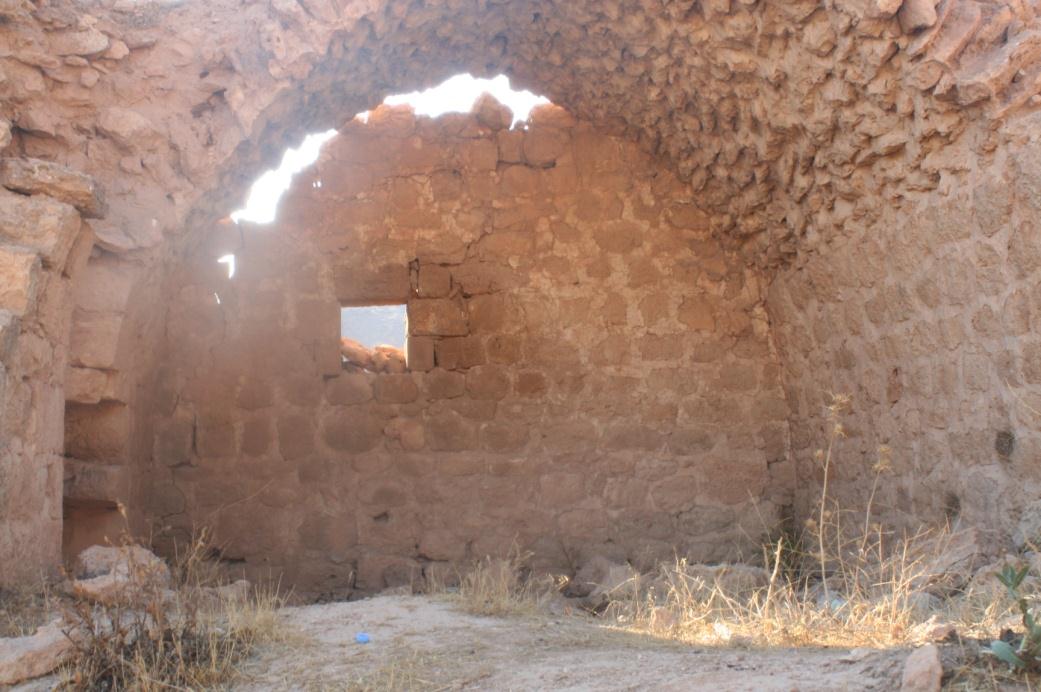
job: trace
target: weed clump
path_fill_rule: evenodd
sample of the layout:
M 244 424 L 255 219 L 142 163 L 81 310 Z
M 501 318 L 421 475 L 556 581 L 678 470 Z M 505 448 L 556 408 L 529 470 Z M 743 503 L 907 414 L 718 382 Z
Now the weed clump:
M 757 582 L 733 579 L 737 565 L 710 570 L 681 558 L 659 567 L 658 574 L 643 578 L 637 597 L 612 601 L 607 612 L 622 628 L 696 644 L 730 644 L 753 646 L 807 646 L 878 647 L 899 646 L 920 641 L 937 618 L 951 620 L 948 597 L 960 590 L 946 583 L 952 548 L 964 544 L 963 535 L 947 527 L 898 535 L 885 529 L 873 514 L 881 480 L 892 468 L 892 450 L 880 446 L 865 509 L 859 512 L 844 509 L 830 494 L 829 484 L 845 429 L 841 420 L 851 406 L 848 396 L 835 395 L 826 409 L 828 441 L 815 455 L 823 479 L 816 505 L 800 531 L 789 529 L 764 548 L 763 563 Z M 990 623 L 1007 611 L 1003 605 L 993 605 L 987 616 Z
M 61 688 L 81 690 L 157 690 L 213 688 L 233 679 L 237 664 L 250 654 L 257 644 L 278 634 L 277 610 L 283 602 L 276 590 L 257 590 L 240 581 L 231 586 L 217 582 L 206 558 L 211 551 L 204 531 L 176 559 L 171 579 L 156 579 L 153 567 L 129 558 L 124 581 L 116 592 L 101 599 L 75 596 L 65 609 L 67 631 L 75 646 L 73 655 L 62 671 Z M 135 544 L 124 536 L 122 548 L 132 548 Z M 136 551 L 128 549 L 125 554 L 132 556 Z
M 506 616 L 529 615 L 539 611 L 559 592 L 558 583 L 552 576 L 539 577 L 532 575 L 527 567 L 531 554 L 521 552 L 515 545 L 504 559 L 487 557 L 476 563 L 461 576 L 455 597 L 465 610 L 473 614 L 492 616 Z

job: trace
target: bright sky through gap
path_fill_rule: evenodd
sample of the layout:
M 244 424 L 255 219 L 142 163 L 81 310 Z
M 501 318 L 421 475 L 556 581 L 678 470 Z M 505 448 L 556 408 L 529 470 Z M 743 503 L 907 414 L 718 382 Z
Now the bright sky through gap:
M 468 74 L 461 74 L 450 78 L 436 87 L 423 91 L 389 96 L 383 102 L 389 105 L 410 104 L 418 115 L 434 117 L 450 112 L 469 112 L 475 100 L 484 92 L 488 92 L 513 111 L 514 123 L 527 120 L 529 113 L 536 105 L 549 103 L 548 99 L 528 91 L 514 91 L 510 87 L 508 78 L 503 74 L 491 79 L 478 79 Z
M 484 92 L 488 92 L 512 110 L 515 122 L 526 121 L 533 106 L 550 102 L 546 98 L 527 91 L 513 91 L 505 74 L 491 79 L 477 79 L 468 74 L 461 74 L 450 78 L 438 86 L 424 91 L 390 96 L 383 102 L 389 105 L 410 104 L 418 115 L 434 117 L 450 112 L 469 112 L 475 100 Z M 231 218 L 234 222 L 247 221 L 260 224 L 272 223 L 275 217 L 280 196 L 289 188 L 292 176 L 305 168 L 316 160 L 321 146 L 335 134 L 335 129 L 307 136 L 299 148 L 287 150 L 278 169 L 266 171 L 253 185 L 245 207 L 232 213 Z M 357 115 L 364 120 L 367 116 L 366 112 Z

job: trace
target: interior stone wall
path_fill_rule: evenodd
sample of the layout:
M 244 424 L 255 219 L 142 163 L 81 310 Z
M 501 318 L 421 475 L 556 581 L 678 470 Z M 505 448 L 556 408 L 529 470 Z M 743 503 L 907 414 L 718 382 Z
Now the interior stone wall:
M 881 478 L 877 503 L 881 521 L 916 529 L 923 522 L 950 521 L 989 530 L 996 545 L 1009 540 L 1024 509 L 1036 505 L 1041 482 L 1037 461 L 1041 458 L 1041 232 L 1038 221 L 1041 168 L 1041 121 L 1033 116 L 1000 134 L 977 128 L 945 153 L 958 169 L 929 194 L 895 190 L 872 199 L 881 211 L 877 223 L 852 223 L 844 237 L 826 242 L 780 273 L 771 284 L 767 306 L 784 369 L 785 388 L 791 407 L 792 452 L 799 474 L 799 504 L 803 511 L 816 501 L 822 470 L 813 453 L 826 445 L 830 427 L 825 410 L 832 393 L 851 394 L 852 402 L 832 474 L 832 492 L 847 507 L 864 507 L 881 445 L 888 447 L 893 469 Z
M 0 234 L 3 389 L 0 428 L 0 520 L 13 528 L 0 534 L 0 584 L 58 566 L 59 475 L 70 511 L 101 511 L 114 526 L 117 502 L 134 499 L 139 490 L 128 471 L 150 453 L 152 404 L 166 272 L 242 199 L 249 184 L 304 134 L 333 127 L 388 95 L 432 85 L 461 70 L 488 76 L 501 72 L 545 95 L 602 131 L 626 136 L 672 171 L 708 214 L 712 236 L 750 265 L 786 272 L 890 220 L 918 220 L 909 207 L 896 216 L 877 200 L 938 194 L 966 169 L 965 150 L 981 157 L 1012 145 L 1006 137 L 1041 107 L 1041 34 L 1036 4 L 1019 0 L 713 0 L 648 5 L 644 0 L 554 0 L 533 4 L 458 0 L 141 1 L 8 0 L 0 3 L 0 149 L 5 160 L 37 172 L 3 179 L 2 186 L 16 195 L 75 207 L 86 221 L 51 224 L 38 236 L 34 212 L 21 204 Z M 60 441 L 62 427 L 126 438 L 95 450 L 69 448 Z M 47 260 L 52 243 L 76 248 L 82 271 Z M 84 211 L 84 188 L 104 190 L 108 205 Z M 97 452 L 115 456 L 83 460 L 72 455 Z M 65 447 L 64 474 L 55 473 L 61 448 Z M 57 411 L 69 400 L 68 420 Z
M 794 491 L 787 456 L 787 410 L 768 333 L 759 274 L 711 238 L 705 213 L 685 198 L 683 184 L 629 141 L 598 133 L 556 106 L 537 107 L 527 128 L 509 129 L 510 112 L 487 99 L 474 115 L 416 119 L 408 107 L 376 109 L 365 124 L 355 119 L 324 147 L 317 165 L 296 177 L 274 224 L 215 233 L 172 272 L 152 465 L 139 468 L 152 485 L 143 506 L 178 535 L 209 525 L 235 567 L 259 577 L 272 571 L 303 592 L 383 588 L 443 565 L 518 549 L 534 551 L 537 567 L 567 570 L 598 554 L 649 566 L 677 551 L 699 561 L 751 557 Z M 409 372 L 375 374 L 340 364 L 340 305 L 407 303 Z M 237 256 L 233 279 L 215 260 L 227 251 Z

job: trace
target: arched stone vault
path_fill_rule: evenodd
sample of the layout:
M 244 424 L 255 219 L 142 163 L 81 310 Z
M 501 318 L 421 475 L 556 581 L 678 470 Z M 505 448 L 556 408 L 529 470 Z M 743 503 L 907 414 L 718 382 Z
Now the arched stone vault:
M 869 230 L 882 228 L 873 251 L 901 251 L 900 270 L 914 280 L 914 260 L 935 244 L 927 233 L 917 241 L 888 235 L 898 225 L 928 219 L 933 229 L 979 214 L 1011 187 L 1007 214 L 995 208 L 982 244 L 960 236 L 962 259 L 975 258 L 1013 286 L 986 295 L 994 301 L 1027 292 L 1013 328 L 999 311 L 993 339 L 1006 344 L 1004 354 L 982 345 L 970 354 L 989 374 L 979 381 L 1037 392 L 1029 328 L 1038 310 L 1029 288 L 1035 240 L 1020 229 L 1035 198 L 1021 185 L 995 185 L 993 180 L 1031 181 L 1041 46 L 1035 4 L 1022 0 L 860 0 L 845 2 L 340 2 L 336 0 L 182 3 L 107 1 L 91 6 L 11 0 L 0 5 L 0 56 L 4 153 L 16 161 L 5 168 L 3 184 L 42 206 L 26 211 L 26 199 L 5 197 L 12 220 L 4 229 L 3 333 L 5 376 L 0 512 L 12 529 L 0 541 L 0 556 L 24 550 L 19 572 L 55 562 L 57 555 L 64 399 L 69 396 L 68 425 L 97 430 L 97 440 L 128 460 L 148 453 L 153 441 L 134 421 L 135 403 L 153 384 L 152 346 L 163 329 L 162 267 L 210 234 L 256 175 L 304 133 L 336 125 L 390 93 L 426 86 L 458 71 L 508 74 L 601 129 L 634 139 L 676 171 L 715 238 L 776 279 L 771 314 L 778 324 L 782 357 L 797 365 L 820 347 L 834 372 L 859 354 L 878 364 L 895 356 L 829 342 L 824 324 L 845 324 L 860 341 L 872 336 L 858 324 L 907 321 L 919 310 L 980 308 L 974 297 L 943 303 L 948 284 L 914 304 L 902 282 L 885 286 L 882 314 L 870 307 L 870 277 L 857 278 L 865 297 L 861 314 L 831 319 L 857 301 L 833 299 L 843 282 L 834 274 Z M 806 366 L 785 364 L 793 416 L 810 437 L 819 403 Z M 92 182 L 65 171 L 25 170 L 24 159 L 43 159 L 92 176 L 108 202 L 104 212 L 90 202 Z M 915 437 L 916 420 L 886 433 L 893 440 Z M 901 315 L 886 315 L 888 305 L 907 303 Z M 26 232 L 25 214 L 43 220 Z M 66 201 L 86 218 L 79 226 Z M 919 399 L 943 388 L 914 390 Z

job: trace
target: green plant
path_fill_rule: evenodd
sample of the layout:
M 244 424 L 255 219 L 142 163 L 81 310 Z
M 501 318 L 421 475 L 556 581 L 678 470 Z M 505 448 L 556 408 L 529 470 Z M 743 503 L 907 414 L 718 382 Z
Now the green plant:
M 1022 617 L 1024 632 L 1017 647 L 1004 640 L 996 640 L 991 643 L 989 652 L 998 658 L 1018 670 L 1035 672 L 1041 670 L 1041 625 L 1037 621 L 1026 598 L 1020 593 L 1020 588 L 1030 568 L 1026 566 L 1018 569 L 1006 564 L 996 578 L 1004 585 L 1017 605 Z

